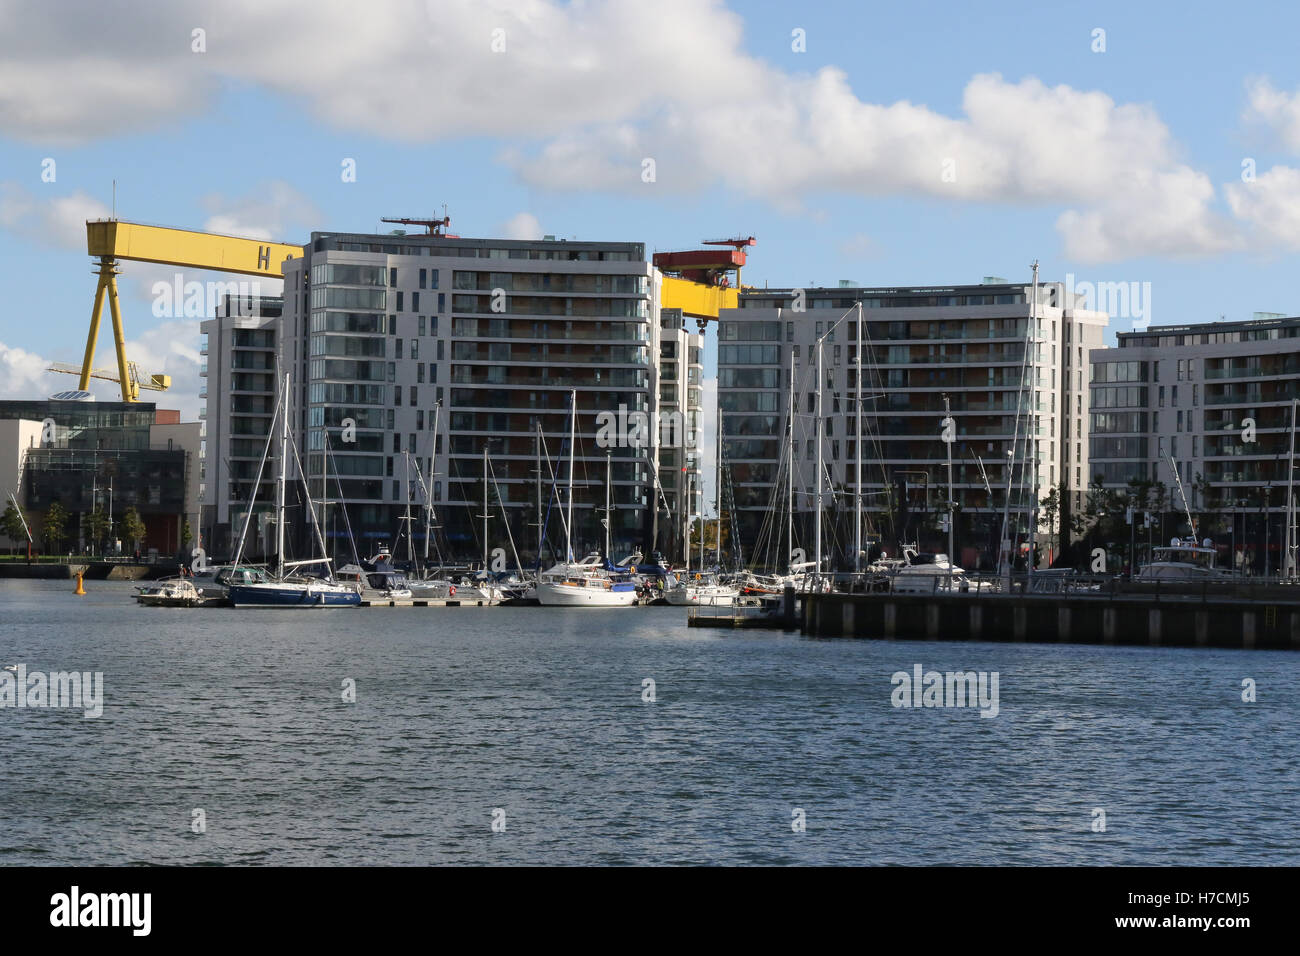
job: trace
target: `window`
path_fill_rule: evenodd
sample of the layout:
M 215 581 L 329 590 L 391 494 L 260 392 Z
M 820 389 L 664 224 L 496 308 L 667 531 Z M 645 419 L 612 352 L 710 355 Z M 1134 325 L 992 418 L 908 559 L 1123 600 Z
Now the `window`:
M 396 310 L 399 312 L 404 311 L 403 300 L 404 293 L 401 291 L 396 292 Z
M 390 268 L 389 273 L 389 287 L 396 287 L 397 283 L 397 268 Z
M 422 337 L 426 335 L 426 320 L 425 316 L 418 316 L 418 335 Z
M 396 407 L 401 405 L 401 386 L 394 386 L 394 394 L 393 403 Z
M 399 360 L 403 359 L 403 340 L 399 338 L 396 340 L 395 347 L 395 358 Z
M 425 289 L 426 283 L 427 270 L 422 268 L 418 272 L 418 285 L 420 289 Z

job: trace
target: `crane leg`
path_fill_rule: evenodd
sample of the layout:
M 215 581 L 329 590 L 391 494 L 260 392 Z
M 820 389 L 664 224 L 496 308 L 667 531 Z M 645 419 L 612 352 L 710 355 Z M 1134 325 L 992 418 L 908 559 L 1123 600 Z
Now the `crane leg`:
M 116 353 L 123 402 L 138 402 L 138 387 L 130 376 L 125 348 L 124 334 L 117 289 L 115 279 L 116 269 L 109 273 L 107 281 L 107 289 L 113 327 Z
M 106 290 L 113 274 L 111 260 L 106 257 L 101 257 L 99 275 L 87 341 L 78 388 L 83 391 L 88 390 L 93 364 Z

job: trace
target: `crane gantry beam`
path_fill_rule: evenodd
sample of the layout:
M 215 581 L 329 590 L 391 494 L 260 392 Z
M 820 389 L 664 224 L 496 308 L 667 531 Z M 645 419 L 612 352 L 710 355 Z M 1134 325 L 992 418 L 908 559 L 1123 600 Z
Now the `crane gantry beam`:
M 94 372 L 93 365 L 104 301 L 108 299 L 113 325 L 116 355 L 123 402 L 138 401 L 140 376 L 134 376 L 126 356 L 124 334 L 116 283 L 119 261 L 147 262 L 193 269 L 282 278 L 282 262 L 302 256 L 302 246 L 248 238 L 234 237 L 109 219 L 87 222 L 87 252 L 98 260 L 98 280 L 85 352 L 81 368 L 79 388 L 85 391 Z M 152 382 L 166 381 L 166 376 L 150 376 Z

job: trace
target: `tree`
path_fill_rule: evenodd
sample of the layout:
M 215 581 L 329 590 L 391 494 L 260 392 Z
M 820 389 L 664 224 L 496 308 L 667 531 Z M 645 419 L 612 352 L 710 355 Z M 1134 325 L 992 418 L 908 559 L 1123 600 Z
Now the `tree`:
M 84 516 L 84 529 L 92 551 L 96 551 L 102 544 L 104 539 L 110 530 L 108 518 L 101 509 L 97 508 Z
M 17 544 L 26 540 L 27 535 L 23 519 L 19 512 L 11 502 L 0 517 L 0 529 L 11 542 L 11 554 L 13 553 Z
M 130 507 L 119 521 L 119 531 L 122 537 L 130 542 L 133 550 L 138 549 L 146 531 L 144 523 L 135 507 Z
M 46 543 L 47 549 L 56 552 L 66 536 L 66 526 L 69 514 L 57 500 L 49 506 L 41 525 L 41 533 Z
M 183 552 L 187 552 L 194 539 L 193 533 L 187 517 L 183 522 L 180 533 L 181 537 L 181 546 Z

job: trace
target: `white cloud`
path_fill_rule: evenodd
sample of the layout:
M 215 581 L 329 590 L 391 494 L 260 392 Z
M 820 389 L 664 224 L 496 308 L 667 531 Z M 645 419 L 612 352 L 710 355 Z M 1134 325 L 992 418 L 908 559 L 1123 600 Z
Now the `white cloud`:
M 202 225 L 205 231 L 226 235 L 286 242 L 305 241 L 306 235 L 323 220 L 323 214 L 308 197 L 284 181 L 276 180 L 261 185 L 250 194 L 232 199 L 216 194 L 205 195 L 200 202 L 211 215 Z
M 196 322 L 167 322 L 126 341 L 127 359 L 138 363 L 142 376 L 160 373 L 172 376 L 172 387 L 165 392 L 141 391 L 140 399 L 164 408 L 181 410 L 183 421 L 196 421 L 204 402 L 199 397 L 202 381 L 199 373 L 202 338 Z M 56 392 L 77 388 L 75 375 L 45 371 L 54 362 L 80 367 L 83 345 L 69 343 L 57 356 L 47 357 L 0 342 L 0 399 L 43 399 Z M 120 401 L 120 386 L 115 382 L 92 378 L 89 390 L 101 401 Z M 110 337 L 99 343 L 94 367 L 116 373 L 116 360 Z
M 841 257 L 853 259 L 877 257 L 881 251 L 880 243 L 866 233 L 858 232 L 838 242 L 836 247 Z
M 86 250 L 86 220 L 108 218 L 111 211 L 108 206 L 83 192 L 78 191 L 68 195 L 44 195 L 32 192 L 13 181 L 0 182 L 0 227 L 21 235 L 25 239 L 63 248 Z
M 541 239 L 543 234 L 541 226 L 537 218 L 532 214 L 525 212 L 520 212 L 505 222 L 499 229 L 499 235 L 506 239 L 529 240 L 536 240 Z
M 1252 226 L 1253 236 L 1260 245 L 1279 245 L 1288 249 L 1300 249 L 1300 170 L 1284 166 L 1276 166 L 1257 176 L 1253 182 L 1232 183 L 1225 186 L 1227 201 L 1235 216 Z
M 1230 229 L 1213 212 L 1215 192 L 1203 175 L 1185 164 L 1171 135 L 1154 108 L 1028 77 L 1012 83 L 993 73 L 970 79 L 956 116 L 911 102 L 871 103 L 856 95 L 844 70 L 828 66 L 811 73 L 789 73 L 744 51 L 742 18 L 717 0 L 662 0 L 654 4 L 536 0 L 395 0 L 359 12 L 353 0 L 319 0 L 305 18 L 299 5 L 268 0 L 232 0 L 217 13 L 199 0 L 153 7 L 88 5 L 53 26 L 43 0 L 1 0 L 7 25 L 0 46 L 0 125 L 12 136 L 36 140 L 92 138 L 196 114 L 222 85 L 234 80 L 283 96 L 339 129 L 391 139 L 426 141 L 493 135 L 507 141 L 499 158 L 531 185 L 548 189 L 615 190 L 642 195 L 726 186 L 791 211 L 812 194 L 900 195 L 1065 208 L 1057 223 L 1070 254 L 1095 260 L 1145 254 L 1184 255 L 1215 253 L 1234 244 Z M 291 217 L 239 205 L 211 216 L 210 229 L 263 236 Z M 1259 83 L 1252 93 L 1252 111 L 1298 129 L 1296 100 Z M 207 53 L 190 52 L 190 32 L 196 24 L 207 30 Z M 643 182 L 643 161 L 655 160 L 654 182 Z M 734 90 L 733 96 L 701 96 L 701 90 Z
M 1250 125 L 1262 125 L 1274 134 L 1287 149 L 1300 155 L 1300 91 L 1290 94 L 1276 89 L 1267 78 L 1253 78 L 1247 82 L 1247 105 L 1243 113 L 1243 119 Z

